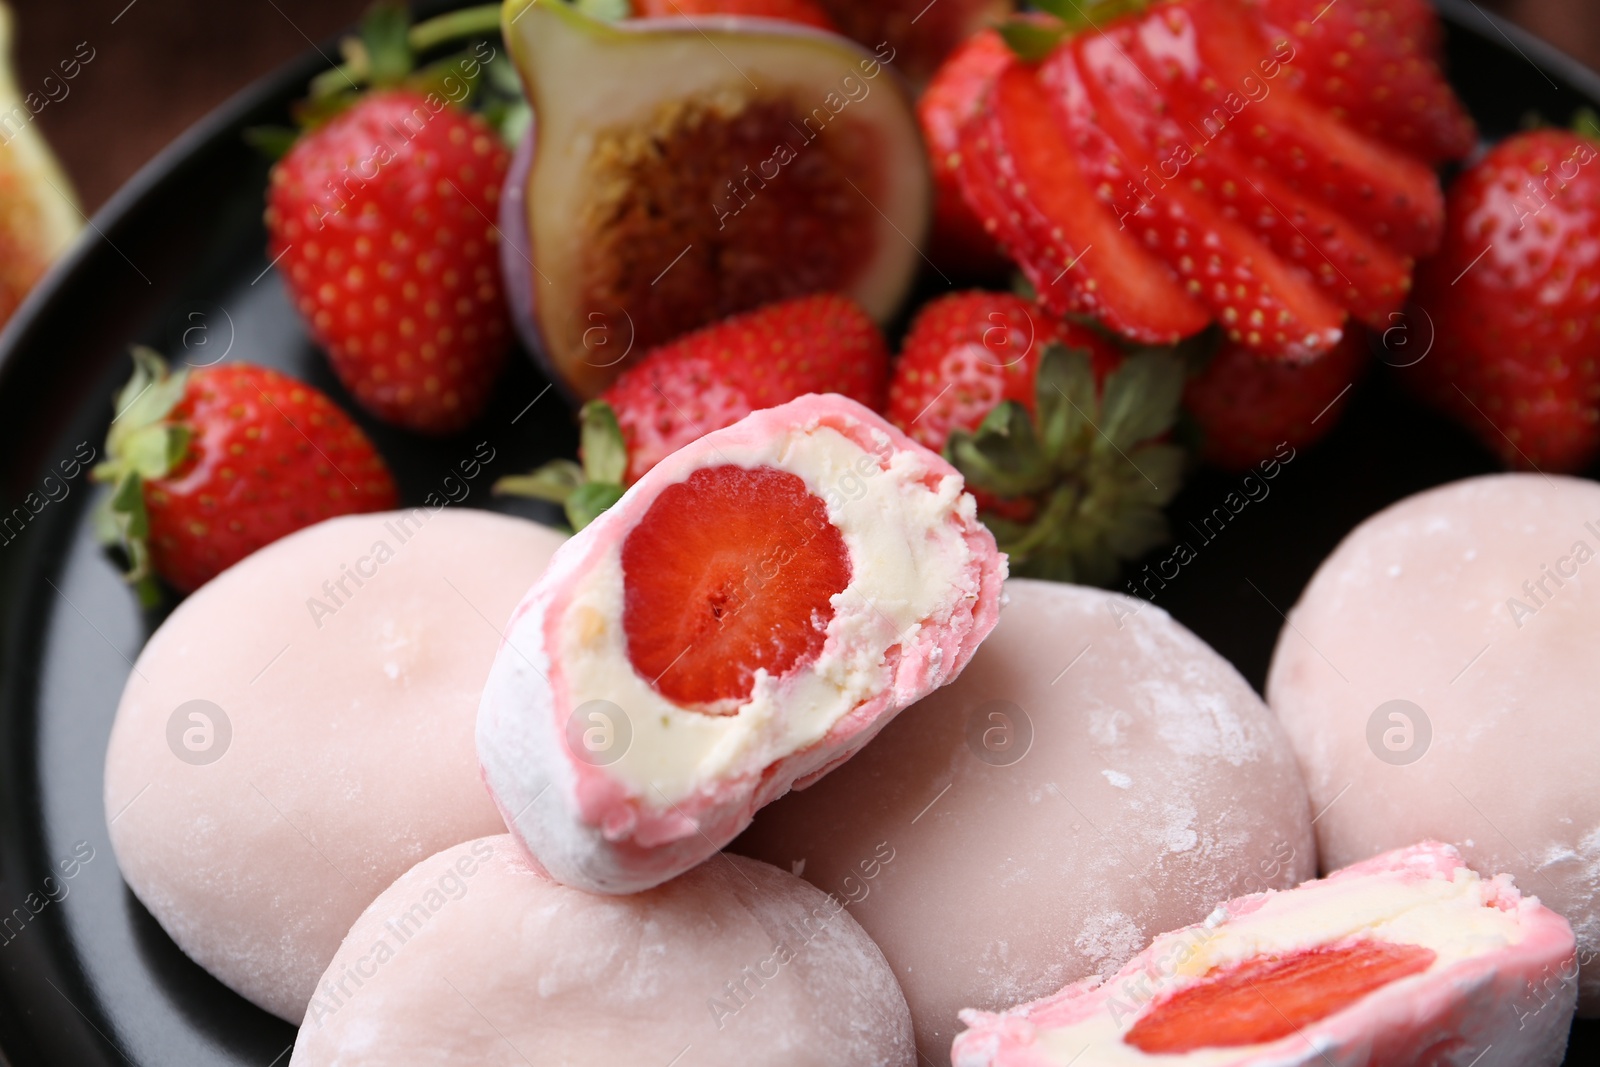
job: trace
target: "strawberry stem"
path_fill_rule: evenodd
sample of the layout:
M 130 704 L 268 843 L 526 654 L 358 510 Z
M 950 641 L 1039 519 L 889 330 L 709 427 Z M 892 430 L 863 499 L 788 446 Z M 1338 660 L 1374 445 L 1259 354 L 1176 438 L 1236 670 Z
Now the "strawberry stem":
M 340 45 L 346 61 L 316 75 L 311 82 L 310 94 L 313 99 L 324 98 L 368 84 L 385 85 L 398 83 L 409 73 L 415 57 L 449 42 L 470 37 L 499 35 L 501 7 L 497 4 L 487 4 L 458 10 L 412 25 L 397 37 L 390 5 L 380 3 L 373 8 L 363 22 L 361 37 L 348 38 Z M 397 44 L 399 52 L 407 56 L 405 69 L 395 73 Z M 384 55 L 374 55 L 374 39 L 383 42 L 376 50 Z
M 575 533 L 580 531 L 621 498 L 628 464 L 627 448 L 614 409 L 602 399 L 586 403 L 581 413 L 580 448 L 582 466 L 565 459 L 552 461 L 526 475 L 502 477 L 493 485 L 494 494 L 528 497 L 562 505 Z
M 474 36 L 498 35 L 500 31 L 501 4 L 486 4 L 451 12 L 417 24 L 410 29 L 407 37 L 410 48 L 417 53 L 425 52 L 444 43 Z
M 161 594 L 152 570 L 148 545 L 149 521 L 142 490 L 147 480 L 162 477 L 183 463 L 193 434 L 188 427 L 169 420 L 170 413 L 182 398 L 186 389 L 187 371 L 172 373 L 157 352 L 139 345 L 132 350 L 134 373 L 115 399 L 115 415 L 107 436 L 106 459 L 92 470 L 91 479 L 114 487 L 98 504 L 94 522 L 101 543 L 122 549 L 129 565 L 124 579 L 137 590 L 142 606 L 154 607 Z

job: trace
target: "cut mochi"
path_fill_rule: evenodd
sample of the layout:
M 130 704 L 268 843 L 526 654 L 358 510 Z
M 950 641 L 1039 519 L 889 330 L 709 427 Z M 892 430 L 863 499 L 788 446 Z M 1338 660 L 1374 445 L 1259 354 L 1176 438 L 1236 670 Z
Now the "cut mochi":
M 1423 838 L 1450 842 L 1479 870 L 1508 872 L 1574 926 L 1581 964 L 1579 1015 L 1600 1016 L 1600 796 L 1595 770 L 1600 764 L 1600 722 L 1595 713 L 1600 667 L 1594 648 L 1600 617 L 1600 485 L 1587 479 L 1510 474 L 1469 479 L 1412 496 L 1365 521 L 1320 566 L 1279 635 L 1266 692 L 1301 761 L 1316 810 L 1325 810 L 1316 827 L 1324 863 L 1335 868 Z
M 112 729 L 105 771 L 105 807 L 112 843 L 125 881 L 183 951 L 233 990 L 274 1014 L 296 1022 L 351 923 L 382 889 L 417 861 L 455 843 L 505 829 L 479 778 L 472 740 L 474 714 L 505 620 L 521 592 L 542 570 L 563 537 L 537 524 L 480 511 L 420 509 L 332 519 L 283 538 L 229 569 L 182 602 L 148 641 L 129 679 Z
M 1519 892 L 1508 875 L 1481 879 L 1450 846 L 1429 842 L 1384 854 L 1292 890 L 1251 895 L 1222 904 L 1203 922 L 1163 935 L 1113 976 L 1076 982 L 1051 997 L 1001 1013 L 962 1012 L 968 1030 L 957 1037 L 951 1054 L 956 1067 L 1114 1067 L 1159 1063 L 1246 1067 L 1467 1067 L 1493 1048 L 1497 1062 L 1529 1067 L 1557 1067 L 1566 1047 L 1577 987 L 1555 976 L 1576 973 L 1572 930 L 1561 916 Z
M 373 902 L 356 923 L 322 979 L 300 1029 L 290 1067 L 379 1067 L 471 1064 L 475 1067 L 527 1067 L 530 1063 L 720 1067 L 913 1067 L 915 1054 L 906 1004 L 882 955 L 836 899 L 769 865 L 726 854 L 654 890 L 628 897 L 595 895 L 562 886 L 534 869 L 509 834 L 458 845 L 415 866 Z
M 668 456 L 561 550 L 515 612 L 485 690 L 478 722 L 478 749 L 487 783 L 508 824 L 552 878 L 606 894 L 637 892 L 685 871 L 731 840 L 764 804 L 825 774 L 869 741 L 901 709 L 958 675 L 996 621 L 1005 563 L 954 468 L 854 401 L 833 395 L 811 395 L 749 416 Z
M 813 787 L 767 807 L 732 848 L 794 872 L 851 902 L 851 912 L 884 951 L 908 998 L 922 1056 L 931 1064 L 946 1064 L 961 1007 L 998 1009 L 1053 992 L 1072 980 L 1116 970 L 1159 933 L 1203 918 L 1217 901 L 1247 892 L 1291 886 L 1316 873 L 1308 801 L 1292 753 L 1266 706 L 1225 660 L 1162 611 L 1140 600 L 1070 585 L 1013 578 L 999 625 L 958 680 L 905 712 L 856 757 Z

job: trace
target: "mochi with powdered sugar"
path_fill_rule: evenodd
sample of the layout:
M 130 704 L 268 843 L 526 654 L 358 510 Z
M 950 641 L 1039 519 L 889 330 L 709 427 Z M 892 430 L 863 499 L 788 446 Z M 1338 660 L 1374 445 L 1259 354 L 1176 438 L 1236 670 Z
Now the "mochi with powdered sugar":
M 273 543 L 221 574 L 182 602 L 150 638 L 129 677 L 111 732 L 103 795 L 112 844 L 126 883 L 182 950 L 230 988 L 272 1013 L 295 1022 L 350 925 L 372 899 L 409 866 L 443 848 L 505 828 L 479 777 L 472 736 L 478 698 L 510 610 L 564 538 L 543 526 L 481 511 L 421 509 L 327 520 Z
M 997 627 L 959 679 L 906 711 L 845 767 L 767 808 L 733 848 L 791 870 L 843 899 L 894 968 L 910 1005 L 920 1053 L 931 1064 L 947 1064 L 961 1008 L 999 1010 L 1047 994 L 1088 975 L 1113 973 L 1161 932 L 1204 918 L 1217 901 L 1248 892 L 1291 886 L 1316 872 L 1308 799 L 1286 739 L 1261 700 L 1225 660 L 1156 606 L 1119 595 L 1062 584 L 1012 579 Z
M 1280 635 L 1268 680 L 1267 694 L 1300 757 L 1315 806 L 1329 808 L 1316 827 L 1323 858 L 1329 866 L 1345 865 L 1424 837 L 1449 842 L 1478 870 L 1510 872 L 1520 886 L 1566 917 L 1576 934 L 1581 971 L 1578 1014 L 1600 1017 L 1600 888 L 1600 722 L 1594 710 L 1600 670 L 1594 642 L 1600 631 L 1600 485 L 1587 479 L 1506 473 L 1464 480 L 1414 495 L 1373 516 L 1348 535 L 1316 572 Z
M 290 1067 L 392 1067 L 396 1064 L 525 1067 L 529 1064 L 655 1065 L 659 1067 L 912 1067 L 916 1060 L 906 1004 L 882 955 L 838 902 L 792 875 L 744 857 L 722 855 L 659 887 L 633 896 L 599 896 L 560 885 L 534 869 L 510 835 L 470 841 L 427 859 L 401 877 L 363 913 L 325 974 L 303 1020 Z

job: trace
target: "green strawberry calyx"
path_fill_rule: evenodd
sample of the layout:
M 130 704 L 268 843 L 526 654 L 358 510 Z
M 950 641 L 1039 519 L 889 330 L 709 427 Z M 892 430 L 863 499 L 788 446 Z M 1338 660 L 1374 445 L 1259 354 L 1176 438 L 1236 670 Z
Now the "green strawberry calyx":
M 113 488 L 97 504 L 94 516 L 97 537 L 103 545 L 120 548 L 128 560 L 124 578 L 137 590 L 142 606 L 153 607 L 161 596 L 151 565 L 149 549 L 149 521 L 144 494 L 145 483 L 164 477 L 184 462 L 193 436 L 190 428 L 169 418 L 184 394 L 189 374 L 185 369 L 173 373 L 159 354 L 144 345 L 132 348 L 134 373 L 115 398 L 115 413 L 106 438 L 106 459 L 94 468 L 90 477 Z
M 620 499 L 625 490 L 624 481 L 628 463 L 627 447 L 614 408 L 602 399 L 587 402 L 581 412 L 580 449 L 581 464 L 567 459 L 555 460 L 527 474 L 502 477 L 493 486 L 494 494 L 528 497 L 562 505 L 574 532 L 581 530 Z
M 1129 356 L 1097 389 L 1089 353 L 1053 342 L 1042 352 L 1036 375 L 1035 416 L 1014 400 L 996 405 L 975 432 L 953 431 L 944 452 L 973 488 L 989 497 L 1032 504 L 1031 518 L 1017 519 L 985 507 L 982 517 L 1011 559 L 1012 574 L 1097 585 L 1113 581 L 1122 562 L 1134 559 L 1167 540 L 1170 533 L 1162 510 L 1180 488 L 1186 455 L 1167 439 L 1178 417 L 1185 376 L 1184 362 L 1170 351 L 1140 351 Z
M 302 134 L 320 127 L 359 101 L 370 90 L 404 88 L 425 96 L 431 94 L 464 108 L 474 104 L 509 144 L 514 144 L 532 119 L 513 65 L 499 47 L 501 6 L 495 3 L 465 8 L 412 24 L 405 4 L 397 0 L 379 0 L 368 9 L 356 34 L 343 38 L 339 45 L 342 62 L 312 77 L 306 98 L 293 105 L 294 127 L 262 126 L 245 130 L 245 139 L 273 159 L 283 158 Z M 419 66 L 421 57 L 453 43 L 478 39 L 474 45 Z
M 1085 30 L 1098 29 L 1104 22 L 1127 15 L 1141 13 L 1147 8 L 1149 0 L 1033 0 L 1038 11 L 1011 17 L 1000 23 L 997 28 L 1001 36 L 1016 55 L 1027 62 L 1037 62 L 1047 57 L 1061 41 Z

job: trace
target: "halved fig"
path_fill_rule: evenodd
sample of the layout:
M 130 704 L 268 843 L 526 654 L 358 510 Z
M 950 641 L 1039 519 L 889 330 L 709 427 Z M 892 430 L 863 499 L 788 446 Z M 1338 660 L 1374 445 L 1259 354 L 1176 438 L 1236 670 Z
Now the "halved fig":
M 619 373 L 627 358 L 729 314 L 808 293 L 835 291 L 851 296 L 881 323 L 894 315 L 915 277 L 931 203 L 930 180 L 911 103 L 902 83 L 878 58 L 837 35 L 772 20 L 721 16 L 598 22 L 558 0 L 511 0 L 504 9 L 504 30 L 535 114 L 534 128 L 511 172 L 502 209 L 503 260 L 518 326 L 555 380 L 579 397 L 593 397 Z

